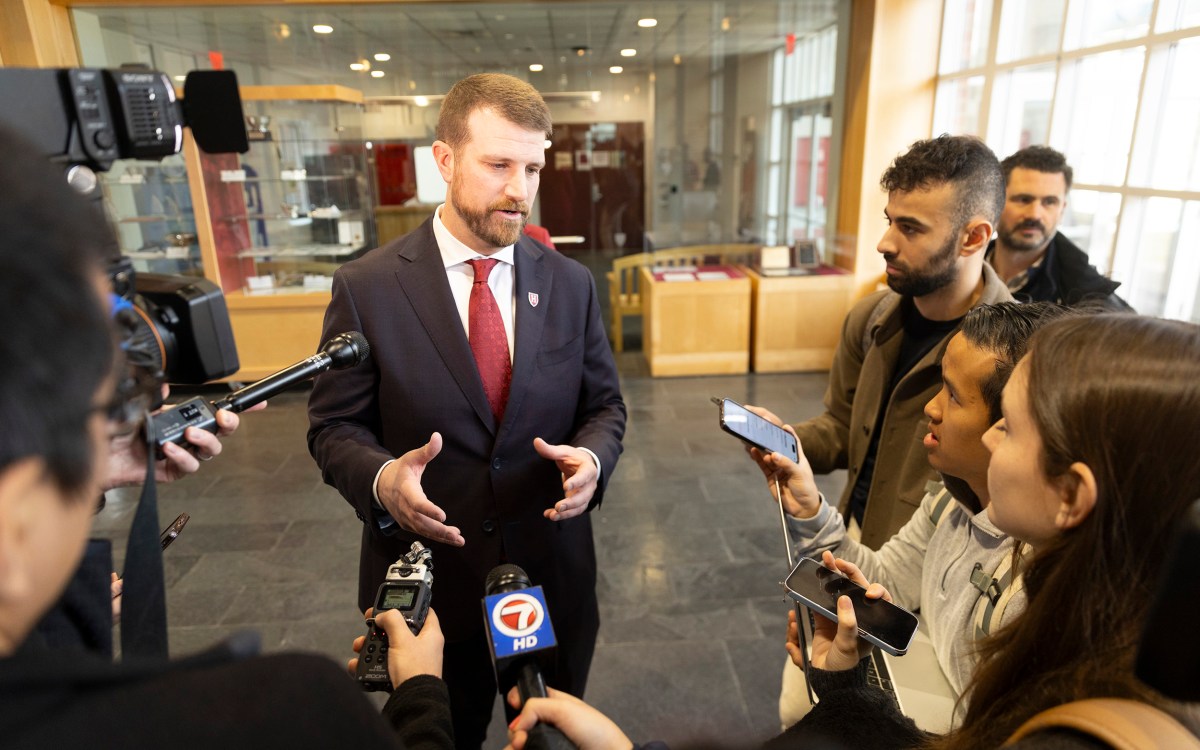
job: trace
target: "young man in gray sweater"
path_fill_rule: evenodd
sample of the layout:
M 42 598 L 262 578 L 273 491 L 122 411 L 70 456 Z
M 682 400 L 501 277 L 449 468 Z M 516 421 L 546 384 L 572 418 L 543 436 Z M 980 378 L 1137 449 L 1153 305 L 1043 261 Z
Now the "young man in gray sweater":
M 820 495 L 803 452 L 797 464 L 776 453 L 761 457 L 773 495 L 777 477 L 795 554 L 819 559 L 825 549 L 858 565 L 869 581 L 882 583 L 900 606 L 921 611 L 942 670 L 956 693 L 962 694 L 974 666 L 972 650 L 978 629 L 993 630 L 1022 611 L 1023 597 L 1020 587 L 1002 579 L 1015 544 L 986 518 L 988 453 L 980 438 L 1000 416 L 1000 394 L 1015 364 L 1024 353 L 1029 337 L 1042 323 L 1061 314 L 1061 307 L 1046 303 L 977 306 L 964 317 L 961 330 L 949 340 L 942 358 L 942 389 L 924 406 L 929 428 L 923 442 L 931 465 L 943 479 L 930 483 L 920 507 L 907 524 L 877 551 L 849 538 L 841 515 Z M 786 669 L 779 713 L 786 727 L 809 710 L 801 669 Z M 1006 606 L 997 607 L 998 595 L 1005 598 Z

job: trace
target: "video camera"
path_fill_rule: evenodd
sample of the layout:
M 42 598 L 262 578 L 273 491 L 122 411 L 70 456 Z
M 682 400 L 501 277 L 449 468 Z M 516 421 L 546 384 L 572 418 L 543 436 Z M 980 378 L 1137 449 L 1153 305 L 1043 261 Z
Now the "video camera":
M 374 614 L 390 609 L 399 609 L 413 634 L 419 634 L 425 622 L 432 596 L 432 553 L 419 542 L 413 542 L 410 551 L 401 556 L 389 569 L 385 580 L 379 587 L 374 607 Z M 368 633 L 359 656 L 356 678 L 364 689 L 370 691 L 382 690 L 391 691 L 393 687 L 388 669 L 388 642 L 386 632 L 375 624 L 374 617 L 367 620 Z
M 0 101 L 20 104 L 0 109 L 0 120 L 33 142 L 51 162 L 63 166 L 66 181 L 103 211 L 97 172 L 107 171 L 117 159 L 160 159 L 179 152 L 183 144 L 183 127 L 189 127 L 198 146 L 208 153 L 247 152 L 248 142 L 236 78 L 232 71 L 194 71 L 187 74 L 182 101 L 166 75 L 138 65 L 113 69 L 40 69 L 0 68 Z M 235 373 L 240 367 L 225 301 L 217 285 L 201 278 L 135 272 L 131 259 L 121 256 L 114 239 L 109 273 L 115 295 L 129 304 L 116 304 L 114 314 L 126 330 L 125 352 L 156 407 L 160 382 L 199 384 Z

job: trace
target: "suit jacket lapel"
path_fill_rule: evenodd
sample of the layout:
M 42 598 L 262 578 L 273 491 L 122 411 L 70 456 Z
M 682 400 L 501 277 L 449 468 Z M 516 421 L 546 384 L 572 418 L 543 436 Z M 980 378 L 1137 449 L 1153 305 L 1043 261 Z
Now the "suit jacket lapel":
M 489 406 L 472 352 L 450 289 L 441 255 L 435 240 L 430 219 L 414 232 L 409 241 L 403 244 L 398 253 L 400 266 L 396 274 L 397 280 L 413 307 L 419 319 L 465 397 L 470 403 L 483 423 L 494 432 L 497 428 Z
M 528 385 L 531 381 L 541 343 L 552 288 L 553 274 L 544 262 L 544 251 L 523 236 L 518 241 L 514 250 L 515 276 L 515 346 L 512 382 L 503 422 L 508 423 L 517 418 L 522 404 L 528 394 Z

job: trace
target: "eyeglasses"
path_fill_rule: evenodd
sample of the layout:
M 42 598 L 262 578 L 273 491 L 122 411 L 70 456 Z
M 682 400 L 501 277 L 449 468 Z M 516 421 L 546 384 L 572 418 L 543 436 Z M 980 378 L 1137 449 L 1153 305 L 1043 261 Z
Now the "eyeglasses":
M 145 421 L 151 401 L 150 383 L 144 382 L 145 378 L 139 378 L 135 373 L 129 373 L 121 378 L 108 401 L 93 408 L 93 413 L 100 413 L 105 416 L 110 437 L 126 437 L 139 431 Z

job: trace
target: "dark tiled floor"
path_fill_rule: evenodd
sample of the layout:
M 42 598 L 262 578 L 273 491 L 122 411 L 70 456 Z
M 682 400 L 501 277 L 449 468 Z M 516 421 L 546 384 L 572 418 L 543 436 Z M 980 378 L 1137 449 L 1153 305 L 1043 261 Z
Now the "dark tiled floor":
M 616 720 L 634 740 L 703 738 L 736 742 L 769 737 L 778 731 L 776 707 L 787 609 L 778 586 L 786 567 L 777 513 L 760 475 L 735 440 L 718 430 L 713 395 L 766 406 L 792 420 L 819 412 L 825 374 L 650 379 L 639 351 L 618 356 L 629 417 L 624 454 L 614 473 L 603 508 L 594 516 L 602 624 L 586 699 Z M 159 488 L 162 526 L 184 510 L 192 516 L 184 532 L 165 555 L 172 653 L 178 655 L 200 649 L 238 630 L 251 628 L 261 632 L 265 650 L 301 649 L 323 653 L 342 663 L 350 654 L 350 642 L 365 630 L 354 604 L 360 524 L 337 492 L 323 485 L 305 446 L 307 392 L 302 390 L 274 399 L 267 411 L 246 415 L 241 430 L 226 440 L 223 455 L 186 480 Z M 132 494 L 114 492 L 98 521 L 99 534 L 113 536 L 119 563 L 134 504 Z M 499 702 L 487 747 L 503 748 L 505 737 Z M 827 496 L 838 494 L 844 475 L 819 479 Z M 638 346 L 636 323 L 626 344 Z

